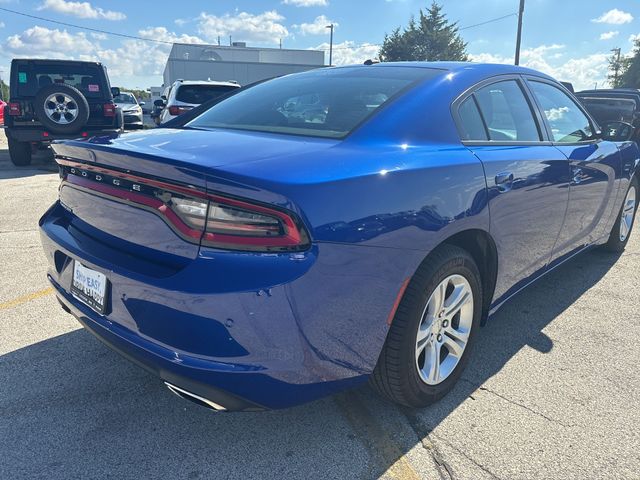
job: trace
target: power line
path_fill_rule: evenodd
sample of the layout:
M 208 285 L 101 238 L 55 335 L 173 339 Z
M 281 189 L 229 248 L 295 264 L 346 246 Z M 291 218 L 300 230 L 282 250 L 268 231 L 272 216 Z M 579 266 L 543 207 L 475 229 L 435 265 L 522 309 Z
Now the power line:
M 30 14 L 2 7 L 0 7 L 0 11 L 4 11 L 10 13 L 50 23 L 78 29 L 83 30 L 130 39 L 162 44 L 172 45 L 177 42 L 155 39 L 120 33 L 94 28 L 83 26 L 66 22 L 58 21 L 35 15 Z M 518 16 L 518 13 L 511 13 L 482 22 L 458 28 L 459 31 L 465 30 L 481 26 L 508 18 L 514 16 Z M 381 47 L 383 43 L 365 43 L 365 44 L 349 46 L 334 46 L 332 50 L 340 50 L 367 47 Z M 329 50 L 329 48 L 321 48 L 317 50 Z
M 519 13 L 515 12 L 509 14 L 494 18 L 489 20 L 474 24 L 458 28 L 458 32 L 459 31 L 465 30 L 481 26 L 515 16 L 517 17 Z M 376 47 L 380 47 L 383 45 L 380 43 L 368 43 L 364 44 L 351 46 L 334 46 L 333 50 L 349 49 L 356 48 L 373 46 Z M 320 49 L 321 50 L 329 50 L 326 48 Z
M 165 44 L 173 44 L 174 42 L 147 38 L 125 34 L 99 29 L 53 20 L 38 16 L 1 7 L 0 6 L 0 11 L 4 11 L 10 13 L 42 21 L 65 26 L 99 33 L 132 39 Z

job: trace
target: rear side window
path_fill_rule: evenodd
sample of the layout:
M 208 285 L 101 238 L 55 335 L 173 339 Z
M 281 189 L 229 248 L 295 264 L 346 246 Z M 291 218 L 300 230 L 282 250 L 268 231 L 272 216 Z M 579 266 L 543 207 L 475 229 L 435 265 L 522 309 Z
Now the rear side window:
M 462 126 L 462 140 L 488 140 L 487 133 L 481 116 L 473 97 L 469 97 L 461 104 L 458 111 Z
M 589 119 L 572 99 L 560 89 L 549 84 L 536 81 L 530 81 L 529 84 L 533 92 L 541 106 L 551 129 L 554 141 L 561 143 L 574 143 L 591 139 L 593 133 Z
M 238 88 L 234 86 L 214 85 L 183 85 L 178 87 L 175 98 L 177 101 L 192 104 L 201 104 L 218 97 Z
M 87 98 L 102 98 L 111 94 L 104 80 L 104 72 L 99 66 L 93 65 L 62 64 L 58 65 L 54 64 L 24 64 L 18 66 L 17 83 L 19 96 L 34 96 L 40 88 L 54 84 L 63 84 L 75 87 Z
M 524 142 L 541 140 L 539 131 L 530 106 L 522 90 L 517 82 L 513 80 L 505 80 L 480 88 L 474 94 L 487 127 L 490 141 L 511 141 Z

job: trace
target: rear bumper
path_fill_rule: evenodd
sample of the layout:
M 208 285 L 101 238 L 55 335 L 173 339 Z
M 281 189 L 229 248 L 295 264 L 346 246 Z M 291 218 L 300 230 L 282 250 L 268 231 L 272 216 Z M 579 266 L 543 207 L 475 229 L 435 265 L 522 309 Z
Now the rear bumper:
M 68 222 L 69 213 L 57 203 L 40 220 L 42 243 L 50 265 L 49 278 L 61 303 L 89 330 L 117 351 L 171 384 L 208 399 L 230 410 L 285 408 L 337 392 L 365 381 L 374 368 L 388 329 L 386 320 L 400 285 L 406 276 L 407 252 L 358 246 L 324 244 L 303 254 L 252 254 L 201 249 L 197 258 L 176 271 L 146 274 L 141 264 L 147 260 L 133 259 L 127 264 L 107 245 L 74 234 Z M 68 293 L 74 260 L 106 274 L 111 288 L 105 316 L 97 313 Z
M 76 139 L 81 138 L 81 132 L 67 135 L 53 133 L 49 132 L 42 128 L 32 128 L 24 129 L 6 128 L 5 131 L 6 135 L 19 142 L 46 142 L 55 140 L 70 139 Z M 120 128 L 97 128 L 87 128 L 82 130 L 82 132 L 87 132 L 89 138 L 90 137 L 104 135 L 116 135 L 122 132 Z M 46 131 L 47 136 L 44 135 Z

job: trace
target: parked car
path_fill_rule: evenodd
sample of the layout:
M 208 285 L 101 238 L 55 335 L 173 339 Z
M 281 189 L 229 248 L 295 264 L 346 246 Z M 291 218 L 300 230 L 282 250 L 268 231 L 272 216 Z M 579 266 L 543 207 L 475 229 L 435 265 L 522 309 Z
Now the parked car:
M 122 130 L 122 114 L 113 101 L 113 96 L 119 93 L 119 89 L 111 89 L 106 69 L 101 63 L 63 60 L 15 59 L 11 62 L 10 83 L 10 94 L 5 122 L 10 156 L 13 163 L 19 166 L 28 165 L 31 161 L 32 147 L 48 145 L 52 140 L 118 133 Z
M 518 291 L 578 253 L 597 245 L 619 253 L 627 244 L 637 208 L 639 148 L 632 142 L 608 142 L 578 100 L 551 77 L 530 69 L 505 65 L 418 62 L 318 69 L 260 83 L 193 112 L 168 127 L 117 137 L 58 143 L 53 146 L 61 172 L 60 198 L 40 219 L 42 243 L 49 262 L 48 277 L 63 308 L 112 348 L 158 375 L 174 393 L 215 410 L 252 410 L 289 407 L 369 381 L 383 396 L 409 407 L 422 407 L 444 396 L 460 378 L 482 323 Z M 285 107 L 303 96 L 323 117 L 300 115 L 300 109 Z
M 636 142 L 640 142 L 640 90 L 636 89 L 621 89 L 610 89 L 588 90 L 578 92 L 576 95 L 586 108 L 599 124 L 604 125 L 608 125 L 609 131 L 608 135 L 619 135 L 623 138 L 628 136 Z
M 156 101 L 163 109 L 159 117 L 159 124 L 164 123 L 184 113 L 201 104 L 226 94 L 239 88 L 239 84 L 235 82 L 207 81 L 192 81 L 178 80 L 172 84 L 167 93 L 163 96 L 162 101 Z
M 138 129 L 142 129 L 144 124 L 142 107 L 146 102 L 139 102 L 133 94 L 129 92 L 121 92 L 116 96 L 114 96 L 114 101 L 117 107 L 121 109 L 123 114 L 124 128 Z

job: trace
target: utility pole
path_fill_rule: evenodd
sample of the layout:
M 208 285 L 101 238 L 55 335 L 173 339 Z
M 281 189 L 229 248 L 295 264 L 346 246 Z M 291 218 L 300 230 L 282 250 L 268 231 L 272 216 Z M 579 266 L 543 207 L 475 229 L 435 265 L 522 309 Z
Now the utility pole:
M 518 20 L 517 37 L 516 42 L 515 61 L 515 65 L 519 65 L 520 59 L 521 38 L 522 34 L 522 25 L 524 9 L 525 0 L 520 0 L 518 16 Z
M 614 65 L 614 83 L 613 87 L 617 89 L 618 83 L 618 78 L 620 66 L 620 62 L 621 48 L 613 48 L 615 49 L 610 50 L 616 54 L 616 59 Z
M 330 29 L 330 39 L 329 66 L 332 66 L 332 61 L 333 41 L 334 25 L 333 23 L 325 27 L 329 29 Z

